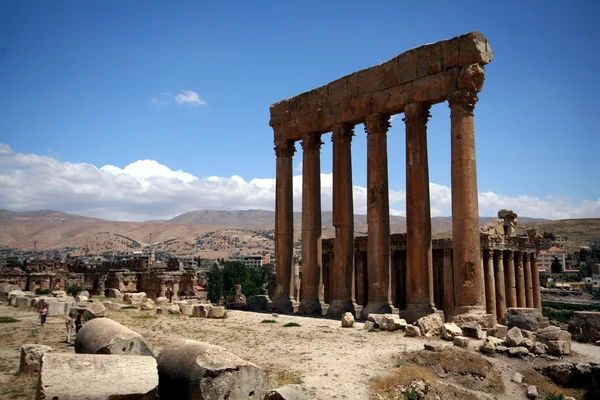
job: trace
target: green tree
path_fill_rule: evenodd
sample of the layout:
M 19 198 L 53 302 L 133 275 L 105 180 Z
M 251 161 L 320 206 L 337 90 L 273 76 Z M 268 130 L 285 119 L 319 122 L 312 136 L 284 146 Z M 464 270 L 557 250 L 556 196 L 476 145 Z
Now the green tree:
M 234 285 L 242 285 L 242 290 L 244 289 L 244 285 L 247 284 L 248 278 L 248 269 L 244 263 L 237 261 L 226 261 L 224 265 L 223 274 L 223 288 L 224 296 L 228 296 L 236 294 L 235 293 Z
M 5 268 L 9 269 L 20 268 L 23 266 L 23 265 L 16 261 L 12 260 L 6 264 Z
M 207 285 L 207 297 L 211 302 L 216 303 L 223 295 L 223 274 L 219 267 L 215 262 L 207 273 L 208 284 Z
M 554 273 L 560 273 L 563 271 L 563 267 L 562 264 L 559 259 L 555 256 L 551 264 L 551 272 Z
M 268 282 L 269 270 L 268 266 L 264 265 L 257 268 L 248 268 L 248 279 L 246 283 L 242 286 L 242 290 L 245 296 L 260 295 L 264 294 L 264 290 L 265 286 Z

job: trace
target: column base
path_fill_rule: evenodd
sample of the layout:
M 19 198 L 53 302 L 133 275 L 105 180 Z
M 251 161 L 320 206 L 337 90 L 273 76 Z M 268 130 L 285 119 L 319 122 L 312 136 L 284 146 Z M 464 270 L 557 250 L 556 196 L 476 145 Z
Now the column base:
M 322 315 L 327 312 L 328 305 L 321 301 L 317 300 L 303 300 L 299 305 L 297 313 L 302 314 L 315 314 Z
M 455 308 L 454 312 L 450 318 L 450 321 L 455 323 L 460 326 L 467 323 L 476 323 L 480 324 L 484 328 L 493 328 L 496 324 L 494 315 L 488 314 L 485 308 L 481 306 L 459 306 Z
M 268 302 L 267 307 L 268 310 L 273 312 L 274 311 L 282 313 L 295 313 L 298 309 L 299 303 L 295 301 L 291 297 L 287 296 L 282 296 L 280 297 L 275 297 L 270 301 Z
M 369 301 L 362 311 L 361 315 L 362 319 L 368 319 L 369 314 L 384 314 L 388 313 L 389 314 L 393 313 L 393 309 L 391 304 L 386 301 Z
M 330 304 L 327 311 L 326 315 L 333 318 L 340 318 L 344 313 L 349 312 L 355 317 L 357 316 L 357 312 L 356 310 L 359 306 L 355 303 L 349 300 L 333 300 Z
M 436 313 L 439 314 L 443 321 L 445 320 L 443 311 L 427 305 L 412 305 L 403 310 L 400 311 L 400 317 L 406 320 L 408 324 L 412 324 L 422 317 Z

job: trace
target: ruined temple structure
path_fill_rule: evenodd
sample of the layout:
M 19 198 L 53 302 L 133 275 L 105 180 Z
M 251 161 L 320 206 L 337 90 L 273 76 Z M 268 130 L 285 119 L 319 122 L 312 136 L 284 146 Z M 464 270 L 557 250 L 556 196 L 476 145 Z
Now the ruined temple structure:
M 480 265 L 483 272 L 484 280 L 485 309 L 497 322 L 501 321 L 508 307 L 525 307 L 541 309 L 540 287 L 537 263 L 537 252 L 539 239 L 532 230 L 527 237 L 516 236 L 514 229 L 516 222 L 516 214 L 509 210 L 501 210 L 499 215 L 509 211 L 514 218 L 500 218 L 482 227 L 480 231 Z M 453 238 L 432 240 L 432 285 L 433 303 L 448 316 L 453 315 L 455 308 L 455 289 L 453 267 Z M 410 285 L 408 281 L 408 234 L 392 234 L 390 238 L 390 258 L 391 262 L 390 275 L 392 304 L 402 310 L 406 310 L 410 296 Z M 358 305 L 365 305 L 369 299 L 368 268 L 368 237 L 362 236 L 354 239 L 354 290 L 352 294 Z M 335 278 L 333 262 L 335 258 L 335 239 L 324 239 L 322 243 L 322 257 L 324 299 L 325 305 L 335 298 L 333 281 Z M 506 225 L 511 226 L 511 230 L 504 230 Z
M 354 236 L 351 143 L 355 125 L 364 123 L 367 136 L 367 207 L 368 237 L 366 245 L 366 281 L 368 288 L 362 314 L 391 312 L 393 307 L 389 212 L 387 137 L 391 115 L 403 113 L 406 127 L 406 175 L 407 189 L 406 280 L 405 301 L 401 305 L 401 314 L 410 320 L 435 312 L 428 162 L 427 155 L 427 123 L 430 105 L 447 101 L 450 108 L 451 129 L 452 225 L 454 234 L 452 246 L 453 306 L 449 318 L 458 321 L 478 321 L 487 325 L 493 318 L 486 310 L 484 269 L 481 260 L 481 242 L 478 223 L 478 200 L 474 129 L 474 109 L 484 82 L 484 66 L 492 61 L 493 54 L 485 37 L 480 32 L 472 32 L 455 38 L 414 48 L 382 64 L 356 72 L 321 87 L 274 104 L 270 108 L 276 155 L 276 210 L 275 243 L 277 284 L 271 307 L 285 312 L 324 313 L 336 317 L 347 311 L 357 313 L 354 267 Z M 320 165 L 321 135 L 332 131 L 333 153 L 333 224 L 335 229 L 328 308 L 325 303 L 323 286 Z M 293 295 L 293 247 L 292 162 L 296 141 L 301 141 L 303 170 L 302 195 L 302 294 L 299 305 Z

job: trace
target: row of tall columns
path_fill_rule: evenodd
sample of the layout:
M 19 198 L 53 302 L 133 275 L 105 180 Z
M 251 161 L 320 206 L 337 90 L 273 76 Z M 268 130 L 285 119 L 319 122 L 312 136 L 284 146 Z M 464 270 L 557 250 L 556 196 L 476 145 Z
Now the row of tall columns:
M 541 311 L 541 301 L 539 281 L 539 273 L 537 263 L 537 254 L 530 252 L 509 251 L 497 250 L 484 250 L 481 254 L 485 272 L 485 289 L 486 311 L 496 316 L 496 321 L 501 321 L 508 307 L 519 307 L 536 308 Z

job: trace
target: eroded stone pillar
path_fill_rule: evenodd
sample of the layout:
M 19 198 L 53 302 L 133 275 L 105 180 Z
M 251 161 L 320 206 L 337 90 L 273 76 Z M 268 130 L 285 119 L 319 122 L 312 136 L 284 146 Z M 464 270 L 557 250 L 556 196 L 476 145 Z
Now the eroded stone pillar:
M 493 251 L 485 249 L 486 250 L 482 250 L 482 259 L 484 267 L 485 289 L 486 309 L 487 313 L 492 315 L 496 318 L 496 300 L 495 279 L 493 261 Z
M 495 278 L 496 307 L 496 320 L 501 321 L 503 317 L 506 312 L 506 301 L 505 278 L 505 273 L 503 263 L 503 250 L 493 250 L 493 258 Z
M 454 311 L 454 281 L 452 259 L 452 249 L 443 249 L 443 279 L 444 281 L 443 286 L 444 290 L 443 297 L 443 310 L 446 315 L 451 315 Z
M 276 286 L 274 295 L 269 307 L 280 312 L 294 312 L 294 306 L 297 305 L 293 296 L 293 189 L 293 171 L 292 160 L 295 150 L 294 141 L 288 140 L 276 140 L 275 144 L 276 160 L 276 193 L 275 216 L 275 246 L 276 268 Z
M 407 224 L 407 258 L 406 287 L 407 307 L 400 314 L 408 323 L 412 323 L 423 316 L 437 311 L 434 306 L 433 293 L 433 277 L 429 183 L 427 145 L 427 121 L 430 116 L 429 111 L 429 106 L 419 103 L 410 103 L 404 109 L 406 128 L 406 202 Z
M 506 293 L 507 301 L 507 308 L 512 308 L 517 307 L 516 277 L 515 269 L 514 256 L 514 252 L 510 250 L 506 252 L 505 267 L 506 265 L 505 274 Z
M 367 206 L 368 240 L 367 246 L 368 256 L 368 301 L 362 313 L 364 319 L 371 313 L 391 313 L 390 258 L 390 238 L 387 145 L 387 131 L 389 127 L 389 115 L 378 113 L 366 116 L 365 129 L 367 133 Z
M 525 282 L 523 260 L 523 253 L 519 251 L 515 251 L 515 264 L 516 280 L 517 302 L 517 307 L 526 307 L 525 288 Z
M 525 287 L 526 307 L 530 308 L 534 308 L 533 290 L 532 279 L 532 275 L 530 259 L 530 255 L 528 252 L 524 252 L 523 255 L 524 266 L 525 280 Z
M 455 293 L 455 308 L 453 320 L 457 322 L 468 321 L 476 321 L 481 323 L 485 326 L 493 324 L 493 318 L 485 312 L 484 275 L 480 258 L 479 216 L 474 129 L 474 109 L 477 98 L 476 91 L 466 90 L 457 90 L 449 95 L 448 99 L 451 112 L 451 176 L 452 208 L 453 258 Z
M 542 313 L 541 295 L 539 275 L 538 261 L 536 252 L 531 254 L 531 259 L 532 279 L 533 291 L 534 307 L 538 309 Z
M 332 317 L 338 318 L 347 311 L 356 316 L 356 309 L 354 283 L 354 227 L 352 170 L 351 151 L 351 143 L 354 126 L 350 124 L 338 124 L 333 127 L 332 131 L 333 153 L 333 223 L 335 230 L 334 253 L 332 279 L 330 283 L 333 287 L 332 298 L 327 314 Z
M 317 133 L 309 133 L 304 136 L 302 141 L 303 155 L 302 229 L 302 297 L 298 312 L 308 314 L 322 314 L 323 310 L 322 272 L 321 217 L 321 208 L 320 159 L 321 136 Z

